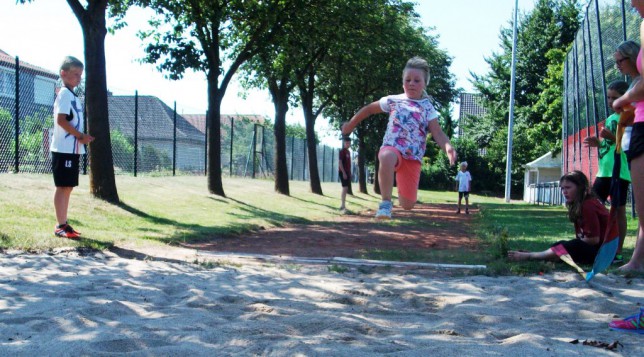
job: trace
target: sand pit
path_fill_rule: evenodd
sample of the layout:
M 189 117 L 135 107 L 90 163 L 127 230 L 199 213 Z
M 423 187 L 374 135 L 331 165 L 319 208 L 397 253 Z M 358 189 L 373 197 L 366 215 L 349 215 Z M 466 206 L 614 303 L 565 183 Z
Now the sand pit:
M 349 356 L 383 354 L 406 356 L 518 355 L 525 356 L 590 355 L 644 355 L 644 344 L 641 335 L 612 331 L 606 326 L 611 319 L 633 314 L 644 301 L 644 280 L 601 274 L 590 285 L 571 272 L 525 277 L 449 276 L 438 270 L 349 267 L 345 273 L 331 272 L 326 264 L 280 264 L 230 260 L 196 265 L 185 255 L 175 261 L 154 261 L 123 258 L 109 252 L 81 256 L 76 252 L 37 255 L 8 252 L 0 256 L 0 355 L 86 355 L 96 356 L 125 354 L 134 356 L 293 355 L 326 355 Z M 621 345 L 614 351 L 582 344 L 585 339 L 608 344 L 618 340 Z

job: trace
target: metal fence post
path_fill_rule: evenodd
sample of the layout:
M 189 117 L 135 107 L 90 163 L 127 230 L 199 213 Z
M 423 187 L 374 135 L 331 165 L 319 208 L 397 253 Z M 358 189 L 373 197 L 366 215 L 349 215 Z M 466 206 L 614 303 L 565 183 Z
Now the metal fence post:
M 229 161 L 229 174 L 232 178 L 233 174 L 233 151 L 234 131 L 234 118 L 229 116 L 230 120 L 230 140 Z
M 323 145 L 322 165 L 322 182 L 325 182 L 325 177 L 326 169 L 325 171 L 326 165 L 326 147 L 327 146 Z
M 601 76 L 602 94 L 603 92 L 604 108 L 605 108 L 604 117 L 608 117 L 608 104 L 606 83 L 605 76 L 606 76 L 605 71 L 605 67 L 603 59 L 604 59 L 603 47 L 603 43 L 601 33 L 602 30 L 601 27 L 598 0 L 595 0 L 595 12 L 597 24 L 598 32 L 598 45 L 600 58 L 602 59 L 600 62 L 600 69 L 602 74 Z
M 257 149 L 256 151 L 257 135 L 257 125 L 259 124 L 255 124 L 253 130 L 252 152 L 252 178 L 255 179 L 255 169 L 256 157 Z
M 569 147 L 568 142 L 568 132 L 569 134 L 568 122 L 569 118 L 568 117 L 568 93 L 569 88 L 568 77 L 569 73 L 568 68 L 568 56 L 567 54 L 564 64 L 564 84 L 563 113 L 563 120 L 564 122 L 562 126 L 562 143 L 564 146 L 564 150 L 562 150 L 562 170 L 561 175 L 568 172 Z
M 584 90 L 585 92 L 584 96 L 586 109 L 585 121 L 586 121 L 585 129 L 586 127 L 586 138 L 590 137 L 590 120 L 589 122 L 590 111 L 588 85 L 587 61 L 586 50 L 586 38 L 585 31 L 582 31 L 582 43 L 583 57 Z M 592 181 L 592 167 L 591 152 L 591 148 L 589 145 L 587 149 L 588 165 L 588 179 Z M 588 22 L 586 17 L 582 22 L 582 30 Z
M 134 157 L 133 174 L 135 178 L 137 176 L 138 154 L 138 90 L 136 90 L 135 93 L 135 101 L 134 124 Z
M 204 175 L 207 176 L 208 170 L 207 171 L 208 165 L 208 133 L 209 129 L 208 118 L 208 111 L 206 111 L 206 116 L 204 126 L 204 136 L 205 140 L 204 147 Z
M 575 101 L 575 122 L 577 129 L 575 133 L 578 139 L 575 143 L 575 156 L 577 156 L 577 152 L 579 152 L 579 158 L 581 161 L 581 135 L 579 107 L 580 107 L 579 78 L 578 67 L 577 44 L 576 38 L 573 44 L 573 57 L 574 67 L 575 89 L 575 95 L 576 93 Z
M 14 135 L 14 172 L 17 173 L 19 172 L 19 151 L 20 147 L 19 143 L 20 125 L 20 79 L 20 64 L 19 58 L 17 55 L 15 58 L 15 106 Z
M 622 0 L 621 2 L 621 6 L 622 24 L 622 32 L 623 36 L 622 40 L 625 41 L 627 40 L 626 26 L 625 5 L 625 0 Z
M 174 101 L 173 120 L 173 167 L 172 171 L 174 177 L 176 174 L 176 166 L 177 144 L 177 116 L 176 105 L 176 101 Z
M 294 161 L 294 152 L 295 136 L 292 136 L 291 139 L 291 166 L 290 175 L 290 179 L 293 180 Z
M 307 150 L 308 148 L 307 143 L 307 139 L 304 139 L 304 152 L 303 169 L 302 173 L 303 172 L 302 180 L 305 181 L 306 181 L 306 175 L 307 157 Z

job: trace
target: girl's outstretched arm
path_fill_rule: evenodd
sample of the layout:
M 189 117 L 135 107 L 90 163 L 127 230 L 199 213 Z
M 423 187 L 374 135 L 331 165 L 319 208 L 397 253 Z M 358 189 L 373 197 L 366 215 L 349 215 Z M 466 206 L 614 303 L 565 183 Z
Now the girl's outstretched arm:
M 442 130 L 439 124 L 437 119 L 436 119 L 429 122 L 429 128 L 432 136 L 440 148 L 444 150 L 448 157 L 451 165 L 455 164 L 457 159 L 457 155 L 455 149 L 451 145 L 447 137 Z
M 343 135 L 348 135 L 354 130 L 357 125 L 365 119 L 372 115 L 378 114 L 383 112 L 378 101 L 375 101 L 361 108 L 350 120 L 342 125 L 341 130 Z

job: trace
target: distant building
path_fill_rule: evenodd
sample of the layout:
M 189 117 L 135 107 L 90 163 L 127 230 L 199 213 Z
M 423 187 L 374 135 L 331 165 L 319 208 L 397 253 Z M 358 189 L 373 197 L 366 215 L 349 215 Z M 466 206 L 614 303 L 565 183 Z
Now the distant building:
M 16 98 L 16 62 L 16 58 L 0 50 L 0 108 L 7 111 L 15 116 L 16 99 L 18 99 L 19 101 L 20 119 L 30 116 L 38 115 L 47 117 L 52 115 L 52 106 L 55 99 L 55 88 L 59 75 L 43 68 L 30 64 L 21 60 L 19 62 L 19 96 Z
M 263 115 L 250 114 L 246 115 L 240 114 L 220 114 L 220 122 L 222 129 L 222 136 L 225 128 L 230 127 L 231 120 L 235 123 L 239 123 L 245 120 L 254 123 L 263 125 L 266 119 Z M 206 114 L 182 114 L 183 119 L 184 118 L 192 125 L 203 134 L 205 134 L 206 122 Z
M 141 165 L 140 171 L 152 171 L 159 169 L 156 167 L 145 167 L 147 162 L 159 162 L 166 163 L 173 158 L 174 122 L 174 110 L 162 102 L 159 98 L 152 96 L 138 96 L 138 116 L 137 131 L 138 145 L 141 152 L 139 158 Z M 203 134 L 183 117 L 177 113 L 176 120 L 176 150 L 177 154 L 176 163 L 176 169 L 184 171 L 204 171 L 205 143 L 205 138 Z M 135 131 L 135 96 L 115 96 L 108 96 L 109 119 L 111 131 L 117 130 L 127 138 L 133 140 Z M 128 172 L 131 165 L 131 159 L 128 155 L 121 157 L 122 153 L 114 152 L 114 166 Z M 150 160 L 145 154 L 159 156 L 159 160 Z
M 486 110 L 482 104 L 483 97 L 481 94 L 469 93 L 461 93 L 459 101 L 460 101 L 459 117 L 458 122 L 458 136 L 462 137 L 467 133 L 464 133 L 464 129 L 466 125 L 469 121 L 474 120 L 483 116 L 486 114 Z

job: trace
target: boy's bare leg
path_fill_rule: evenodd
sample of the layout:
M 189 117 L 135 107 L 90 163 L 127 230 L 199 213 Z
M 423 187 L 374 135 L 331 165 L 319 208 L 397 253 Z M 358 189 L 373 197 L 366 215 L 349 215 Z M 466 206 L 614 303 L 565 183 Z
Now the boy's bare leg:
M 342 187 L 341 200 L 341 205 L 340 210 L 344 210 L 346 208 L 345 204 L 346 198 L 346 196 L 348 192 L 348 187 Z
M 469 198 L 467 197 L 465 197 L 465 212 L 468 213 L 469 213 Z
M 70 198 L 73 188 L 74 187 L 56 187 L 54 198 L 54 204 L 56 216 L 57 221 L 59 225 L 67 223 L 67 216 Z

